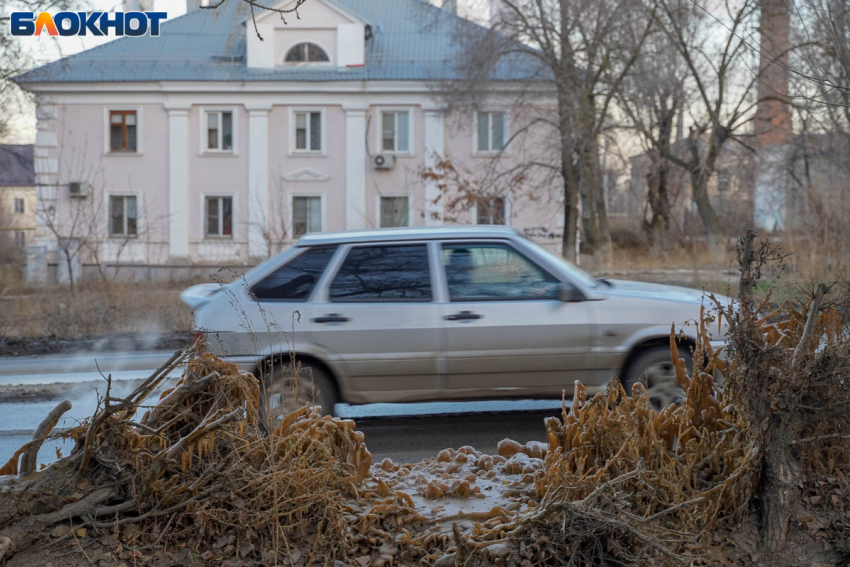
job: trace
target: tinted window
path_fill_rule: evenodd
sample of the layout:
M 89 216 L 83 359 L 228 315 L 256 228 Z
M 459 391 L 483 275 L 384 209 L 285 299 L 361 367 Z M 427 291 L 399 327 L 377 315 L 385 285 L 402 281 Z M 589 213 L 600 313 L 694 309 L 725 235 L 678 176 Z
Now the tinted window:
M 425 245 L 410 245 L 406 246 L 381 246 L 352 248 L 330 287 L 330 300 L 339 302 L 354 301 L 430 301 L 432 294 L 427 249 Z
M 271 274 L 253 287 L 252 292 L 258 300 L 285 300 L 302 301 L 306 300 L 335 252 L 337 247 L 310 248 L 292 260 L 288 263 Z
M 528 260 L 510 246 L 499 244 L 452 244 L 443 246 L 443 261 L 446 273 L 449 294 L 451 301 L 480 300 L 557 299 L 560 284 L 557 279 Z

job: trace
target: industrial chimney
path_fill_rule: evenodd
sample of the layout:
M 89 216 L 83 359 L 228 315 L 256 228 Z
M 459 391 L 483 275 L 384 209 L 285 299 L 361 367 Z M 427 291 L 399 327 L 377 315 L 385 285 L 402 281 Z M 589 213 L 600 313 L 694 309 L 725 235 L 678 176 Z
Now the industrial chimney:
M 754 120 L 755 146 L 764 147 L 786 144 L 791 141 L 791 113 L 787 97 L 788 93 L 789 79 L 788 71 L 790 18 L 789 0 L 761 0 L 760 31 L 760 55 L 757 111 Z
M 791 154 L 792 128 L 792 118 L 787 96 L 789 83 L 788 71 L 790 20 L 790 0 L 760 0 L 760 58 L 757 108 L 754 119 L 754 142 L 757 152 L 755 162 L 755 184 L 753 192 L 753 223 L 758 229 L 768 232 L 782 231 L 789 227 L 789 221 L 795 215 L 789 215 L 788 206 L 789 179 L 788 162 Z

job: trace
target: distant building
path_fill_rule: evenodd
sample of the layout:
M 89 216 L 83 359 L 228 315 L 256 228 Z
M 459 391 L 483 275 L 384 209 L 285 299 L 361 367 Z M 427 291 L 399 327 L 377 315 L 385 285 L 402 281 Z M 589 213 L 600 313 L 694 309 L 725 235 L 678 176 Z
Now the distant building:
M 34 145 L 0 145 L 0 257 L 7 258 L 20 255 L 28 244 L 33 241 L 36 225 L 36 202 L 34 160 Z
M 754 155 L 742 146 L 727 141 L 718 160 L 716 170 L 709 183 L 708 189 L 711 202 L 731 234 L 752 223 L 753 207 Z M 692 198 L 690 174 L 679 166 L 668 163 L 667 192 L 671 209 L 671 220 L 683 234 L 701 234 L 704 230 L 695 204 Z M 613 211 L 624 216 L 635 216 L 648 221 L 651 215 L 647 197 L 648 183 L 652 181 L 651 173 L 653 162 L 650 154 L 644 153 L 630 158 L 631 176 L 628 188 L 614 198 Z M 684 140 L 674 144 L 674 151 L 685 153 Z
M 448 218 L 467 223 L 503 223 L 555 234 L 564 214 L 556 179 L 551 191 L 556 198 L 513 202 L 511 195 L 449 215 L 437 181 L 423 181 L 418 173 L 444 155 L 472 170 L 485 167 L 495 154 L 509 168 L 526 151 L 539 152 L 544 125 L 523 128 L 522 120 L 499 94 L 536 76 L 536 58 L 500 66 L 492 80 L 498 87 L 475 108 L 446 108 L 439 85 L 458 77 L 458 28 L 470 34 L 485 32 L 480 26 L 420 0 L 311 0 L 299 8 L 299 17 L 256 10 L 256 28 L 247 2 L 225 2 L 216 9 L 197 9 L 197 0 L 189 0 L 188 14 L 163 23 L 161 37 L 122 38 L 17 76 L 16 81 L 37 96 L 38 131 L 36 145 L 40 209 L 56 214 L 55 226 L 67 225 L 67 214 L 88 204 L 95 226 L 80 239 L 83 270 L 95 263 L 176 266 L 250 265 L 310 232 L 375 227 L 440 224 Z M 59 262 L 56 234 L 41 220 L 35 243 L 46 248 L 51 265 Z M 293 5 L 292 0 L 265 3 L 278 9 Z M 540 240 L 555 247 L 561 243 L 552 236 Z

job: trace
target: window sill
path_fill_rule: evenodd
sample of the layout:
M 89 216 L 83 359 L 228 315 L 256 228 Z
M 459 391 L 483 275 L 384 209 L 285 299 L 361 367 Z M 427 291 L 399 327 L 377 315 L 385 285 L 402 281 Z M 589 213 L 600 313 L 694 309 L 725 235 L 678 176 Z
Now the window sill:
M 238 157 L 239 153 L 234 151 L 228 150 L 205 150 L 197 154 L 201 157 L 213 158 L 220 157 Z
M 295 151 L 289 153 L 289 157 L 299 157 L 318 158 L 327 157 L 327 153 L 323 151 Z
M 104 157 L 143 157 L 144 153 L 136 151 L 109 151 L 104 153 Z
M 233 242 L 234 240 L 233 235 L 227 236 L 205 235 L 201 242 Z
M 409 158 L 416 157 L 414 153 L 409 151 L 407 152 L 400 152 L 388 151 L 384 150 L 384 151 L 379 152 L 379 155 L 390 155 L 397 158 Z
M 107 237 L 109 241 L 124 241 L 133 240 L 133 241 L 138 239 L 138 235 L 127 235 L 111 234 Z

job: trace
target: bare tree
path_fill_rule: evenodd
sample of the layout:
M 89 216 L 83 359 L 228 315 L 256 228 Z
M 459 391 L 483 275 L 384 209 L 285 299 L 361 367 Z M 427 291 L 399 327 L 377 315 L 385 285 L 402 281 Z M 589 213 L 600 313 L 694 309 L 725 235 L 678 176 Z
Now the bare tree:
M 687 84 L 688 68 L 678 51 L 671 45 L 670 38 L 657 26 L 647 39 L 642 52 L 617 95 L 619 106 L 625 117 L 623 125 L 626 131 L 636 133 L 640 138 L 649 163 L 645 171 L 646 179 L 646 202 L 652 217 L 643 223 L 651 245 L 666 245 L 673 229 L 671 184 L 676 175 L 675 166 L 662 156 L 677 153 L 674 144 L 680 140 L 683 125 L 685 104 L 689 102 Z
M 518 200 L 519 196 L 534 200 L 535 194 L 527 192 L 525 173 L 521 170 L 511 170 L 509 174 L 500 174 L 492 175 L 492 170 L 476 171 L 454 161 L 449 157 L 435 156 L 434 165 L 430 167 L 424 167 L 419 173 L 422 180 L 435 182 L 441 194 L 440 198 L 444 204 L 444 220 L 450 222 L 459 222 L 458 213 L 465 213 L 473 209 L 486 213 L 488 218 L 484 220 L 478 215 L 479 224 L 506 224 L 509 219 L 504 218 L 506 200 Z
M 459 76 L 469 78 L 452 83 L 449 96 L 453 103 L 477 104 L 492 92 L 493 81 L 502 77 L 505 69 L 521 70 L 526 76 L 525 89 L 513 89 L 513 108 L 527 106 L 545 106 L 548 98 L 551 112 L 527 121 L 527 128 L 547 125 L 557 139 L 552 155 L 546 155 L 546 148 L 536 148 L 538 153 L 520 166 L 530 178 L 534 170 L 551 169 L 559 175 L 564 197 L 563 255 L 571 257 L 576 249 L 581 208 L 584 238 L 588 251 L 604 259 L 610 258 L 612 249 L 600 163 L 600 137 L 607 126 L 613 99 L 636 59 L 651 27 L 651 18 L 644 18 L 634 42 L 634 16 L 640 6 L 633 0 L 561 0 L 546 2 L 535 0 L 497 0 L 499 16 L 487 32 L 475 33 L 465 28 L 459 39 L 466 55 L 460 65 Z M 521 132 L 511 132 L 511 139 L 518 138 Z M 499 95 L 505 96 L 508 89 L 500 89 Z
M 759 3 L 755 0 L 736 2 L 725 0 L 722 19 L 711 14 L 707 0 L 663 0 L 657 5 L 652 5 L 659 26 L 687 69 L 686 86 L 694 91 L 693 100 L 687 106 L 690 124 L 683 154 L 675 152 L 669 143 L 669 129 L 640 120 L 632 108 L 632 124 L 663 158 L 684 169 L 690 176 L 692 195 L 705 229 L 708 242 L 715 249 L 720 247 L 722 229 L 721 222 L 709 198 L 708 186 L 724 147 L 731 140 L 748 146 L 744 126 L 750 121 L 757 102 L 753 87 L 758 80 L 757 57 L 748 41 L 757 25 Z
M 13 139 L 20 141 L 21 136 L 16 124 L 27 111 L 32 96 L 22 90 L 12 79 L 16 76 L 30 69 L 37 64 L 37 52 L 32 43 L 23 38 L 12 36 L 6 28 L 0 35 L 0 140 Z M 28 11 L 35 12 L 86 9 L 87 4 L 86 0 L 10 0 L 0 4 L 0 26 L 7 27 L 11 11 Z
M 247 223 L 249 233 L 252 227 L 258 227 L 261 232 L 267 256 L 271 257 L 285 249 L 290 242 L 290 232 L 287 199 L 284 182 L 280 181 L 270 192 L 267 202 L 251 202 L 251 217 Z

